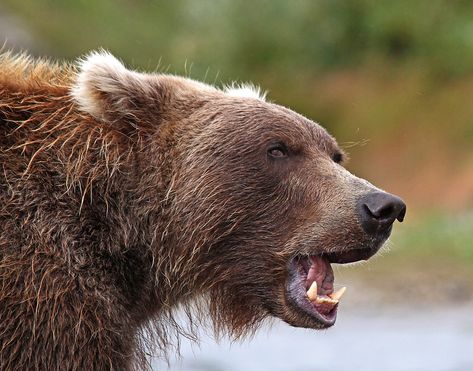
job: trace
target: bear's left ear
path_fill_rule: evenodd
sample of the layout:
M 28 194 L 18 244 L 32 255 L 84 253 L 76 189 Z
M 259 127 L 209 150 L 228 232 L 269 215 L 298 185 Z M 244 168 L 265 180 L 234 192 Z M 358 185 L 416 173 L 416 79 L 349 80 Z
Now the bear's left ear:
M 79 106 L 81 110 L 102 121 L 121 126 L 130 124 L 136 128 L 146 126 L 149 122 L 149 117 L 159 118 L 159 114 L 163 111 L 164 102 L 168 93 L 156 75 L 147 75 L 126 69 L 122 63 L 109 53 L 104 51 L 90 53 L 86 58 L 80 61 L 80 69 L 75 83 L 71 90 L 72 97 Z

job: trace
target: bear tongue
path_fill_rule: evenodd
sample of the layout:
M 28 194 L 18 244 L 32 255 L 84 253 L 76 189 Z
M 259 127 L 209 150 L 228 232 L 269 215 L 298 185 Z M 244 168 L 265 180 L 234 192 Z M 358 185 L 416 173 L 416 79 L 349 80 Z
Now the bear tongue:
M 332 268 L 328 260 L 323 258 L 319 256 L 310 256 L 309 261 L 312 263 L 308 271 L 306 281 L 306 290 L 310 288 L 313 282 L 317 282 L 317 291 L 319 295 L 328 295 L 333 292 L 333 288 L 334 276 Z

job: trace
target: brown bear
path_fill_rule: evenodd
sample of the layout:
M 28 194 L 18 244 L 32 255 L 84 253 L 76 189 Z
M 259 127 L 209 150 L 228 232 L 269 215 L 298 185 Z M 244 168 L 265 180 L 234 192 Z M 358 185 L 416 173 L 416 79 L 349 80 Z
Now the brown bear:
M 275 316 L 294 326 L 321 329 L 334 324 L 341 291 L 334 292 L 331 263 L 344 263 L 371 258 L 389 236 L 393 222 L 404 218 L 405 206 L 400 198 L 383 192 L 343 168 L 344 155 L 334 139 L 317 124 L 288 109 L 268 102 L 252 87 L 220 89 L 185 78 L 162 74 L 145 74 L 126 69 L 123 64 L 106 52 L 95 52 L 75 65 L 60 65 L 3 52 L 0 61 L 0 369 L 99 370 L 123 370 L 149 367 L 144 349 L 148 349 L 150 339 L 164 351 L 178 327 L 172 315 L 178 307 L 188 312 L 191 319 L 209 316 L 217 333 L 238 337 L 253 332 L 264 317 Z

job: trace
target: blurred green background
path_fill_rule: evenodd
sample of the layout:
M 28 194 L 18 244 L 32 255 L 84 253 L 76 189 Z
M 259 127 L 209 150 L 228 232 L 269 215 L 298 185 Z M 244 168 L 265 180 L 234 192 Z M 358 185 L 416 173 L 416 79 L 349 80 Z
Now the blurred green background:
M 473 2 L 459 0 L 401 1 L 283 0 L 248 1 L 222 0 L 218 1 L 84 0 L 0 0 L 0 40 L 6 40 L 6 48 L 25 49 L 34 54 L 70 60 L 101 47 L 109 50 L 133 68 L 177 73 L 220 85 L 235 81 L 252 81 L 269 92 L 269 99 L 303 113 L 328 128 L 351 155 L 350 170 L 385 189 L 402 196 L 409 206 L 405 225 L 396 226 L 393 239 L 392 260 L 396 255 L 436 260 L 447 258 L 458 264 L 473 266 L 473 91 Z

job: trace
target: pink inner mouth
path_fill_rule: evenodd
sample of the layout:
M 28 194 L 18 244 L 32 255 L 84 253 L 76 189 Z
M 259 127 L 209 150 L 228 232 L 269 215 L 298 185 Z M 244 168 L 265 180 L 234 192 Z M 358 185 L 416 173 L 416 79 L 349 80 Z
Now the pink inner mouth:
M 334 274 L 331 266 L 329 262 L 325 259 L 318 256 L 310 256 L 308 260 L 301 264 L 306 265 L 311 264 L 307 271 L 306 289 L 309 289 L 313 281 L 317 282 L 318 289 L 318 293 L 322 295 L 328 295 L 333 293 Z
M 333 270 L 328 260 L 319 256 L 310 256 L 309 258 L 303 259 L 299 262 L 300 266 L 300 272 L 302 275 L 306 275 L 305 286 L 306 291 L 309 289 L 314 281 L 317 283 L 317 300 L 311 302 L 307 296 L 307 298 L 316 311 L 321 314 L 326 316 L 331 314 L 334 310 L 337 304 L 329 300 L 324 299 L 330 299 L 329 295 L 333 294 L 334 282 L 334 277 Z
M 334 275 L 328 258 L 314 255 L 306 256 L 297 256 L 291 260 L 289 268 L 289 275 L 287 283 L 287 294 L 291 304 L 301 313 L 304 313 L 317 323 L 316 328 L 326 328 L 331 326 L 335 323 L 339 298 L 342 294 L 333 292 Z

